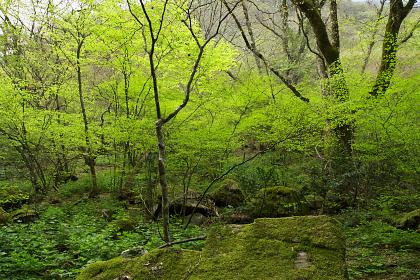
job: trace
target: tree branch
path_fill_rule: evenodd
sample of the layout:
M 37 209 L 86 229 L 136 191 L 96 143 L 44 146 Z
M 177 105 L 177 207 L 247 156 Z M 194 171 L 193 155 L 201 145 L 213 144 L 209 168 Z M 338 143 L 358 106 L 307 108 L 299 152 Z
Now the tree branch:
M 208 237 L 206 236 L 201 236 L 197 237 L 181 240 L 170 242 L 169 242 L 158 247 L 158 249 L 162 249 L 168 247 L 178 244 L 181 244 L 190 242 L 195 241 L 204 240 Z

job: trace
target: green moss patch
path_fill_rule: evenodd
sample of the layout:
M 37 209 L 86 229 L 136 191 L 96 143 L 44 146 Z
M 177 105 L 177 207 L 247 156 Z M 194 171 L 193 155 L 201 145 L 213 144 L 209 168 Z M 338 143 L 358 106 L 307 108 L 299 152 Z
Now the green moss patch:
M 306 202 L 304 197 L 299 190 L 292 188 L 281 186 L 276 186 L 274 187 L 264 188 L 259 190 L 256 194 L 251 200 L 248 207 L 251 215 L 256 218 L 267 217 L 273 218 L 299 215 L 303 215 L 307 213 L 307 207 Z
M 293 217 L 278 219 L 257 219 L 253 224 L 241 225 L 217 226 L 211 229 L 205 246 L 202 252 L 172 248 L 168 249 L 154 250 L 141 257 L 130 259 L 117 258 L 104 262 L 100 262 L 90 265 L 81 273 L 77 279 L 117 279 L 128 275 L 132 279 L 204 279 L 208 280 L 223 279 L 330 279 L 346 279 L 345 254 L 345 244 L 343 235 L 339 226 L 333 219 L 325 216 L 306 216 L 304 217 Z
M 418 229 L 420 225 L 420 209 L 417 209 L 415 210 L 405 214 L 401 219 L 400 221 L 399 228 L 406 229 Z
M 237 207 L 243 204 L 245 200 L 244 195 L 239 186 L 240 185 L 236 181 L 229 179 L 225 179 L 222 183 L 215 191 L 211 193 L 210 198 L 215 202 L 216 206 L 221 207 L 226 207 L 228 206 Z

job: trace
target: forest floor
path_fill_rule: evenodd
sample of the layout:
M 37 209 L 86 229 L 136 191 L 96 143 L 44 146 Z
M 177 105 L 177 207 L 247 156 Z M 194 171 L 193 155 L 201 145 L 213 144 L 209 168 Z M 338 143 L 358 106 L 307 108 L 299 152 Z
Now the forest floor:
M 142 246 L 149 251 L 163 244 L 160 237 L 159 224 L 145 220 L 139 206 L 133 205 L 128 206 L 126 202 L 118 200 L 114 194 L 104 193 L 94 200 L 88 199 L 86 194 L 78 188 L 82 181 L 68 186 L 65 192 L 52 195 L 42 202 L 30 206 L 40 212 L 39 219 L 30 223 L 13 223 L 0 226 L 0 279 L 24 280 L 39 279 L 73 279 L 83 267 L 92 262 L 109 259 L 117 256 L 125 249 L 138 246 Z M 347 262 L 350 279 L 388 279 L 411 280 L 420 279 L 420 236 L 418 232 L 398 229 L 378 213 L 365 210 L 352 210 L 343 212 L 335 217 L 342 222 L 347 239 Z M 203 235 L 209 227 L 190 226 L 185 232 L 180 219 L 173 219 L 171 227 L 172 238 L 178 240 Z M 182 248 L 201 250 L 203 241 L 182 244 Z M 103 213 L 112 213 L 112 219 Z
M 369 217 L 370 212 L 358 212 L 357 215 L 364 217 L 360 224 L 356 225 L 350 225 L 343 223 L 345 232 L 347 237 L 346 250 L 347 265 L 350 279 L 354 279 L 413 280 L 420 279 L 420 234 L 414 231 L 407 231 L 399 229 L 379 219 Z M 345 213 L 337 217 L 341 220 L 349 219 L 349 214 Z

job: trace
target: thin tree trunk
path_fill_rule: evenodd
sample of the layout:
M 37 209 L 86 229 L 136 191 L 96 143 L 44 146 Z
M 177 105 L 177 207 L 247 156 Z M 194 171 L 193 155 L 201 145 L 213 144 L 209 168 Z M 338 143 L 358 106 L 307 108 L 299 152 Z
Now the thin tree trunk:
M 84 101 L 82 83 L 81 65 L 80 64 L 81 52 L 83 45 L 85 39 L 79 39 L 76 53 L 77 57 L 76 64 L 77 72 L 78 90 L 81 110 L 83 118 L 85 137 L 85 142 L 87 147 L 85 156 L 85 162 L 89 167 L 91 178 L 91 188 L 89 196 L 93 197 L 97 196 L 98 192 L 97 180 L 96 173 L 96 162 L 95 158 L 92 153 L 92 150 L 89 133 L 89 127 L 85 105 Z
M 249 16 L 249 13 L 245 1 L 242 1 L 242 7 L 245 20 L 248 33 L 250 37 L 250 43 L 253 49 L 256 49 L 256 43 Z M 262 70 L 262 67 L 260 59 L 253 53 L 258 70 L 261 74 Z
M 382 16 L 385 0 L 381 0 L 379 9 L 377 10 L 376 19 L 374 25 L 374 29 L 370 37 L 366 55 L 363 61 L 363 63 L 361 71 L 362 74 L 365 73 L 367 66 L 369 62 L 372 51 L 375 44 L 375 38 L 379 31 L 378 27 L 379 27 L 380 20 Z
M 164 242 L 170 242 L 169 227 L 169 204 L 168 185 L 166 176 L 165 159 L 165 149 L 163 131 L 163 124 L 161 121 L 157 121 L 156 126 L 156 132 L 158 143 L 158 148 L 159 152 L 158 163 L 159 181 L 161 186 L 162 196 L 162 212 L 163 224 Z

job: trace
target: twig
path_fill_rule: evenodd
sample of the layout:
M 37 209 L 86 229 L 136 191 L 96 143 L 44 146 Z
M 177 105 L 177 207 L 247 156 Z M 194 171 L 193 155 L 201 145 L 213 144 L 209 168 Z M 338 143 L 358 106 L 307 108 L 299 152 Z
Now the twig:
M 168 247 L 178 244 L 186 243 L 194 241 L 203 240 L 204 240 L 208 237 L 206 236 L 201 236 L 197 237 L 181 240 L 170 242 L 167 243 L 158 247 L 158 249 L 162 249 Z

